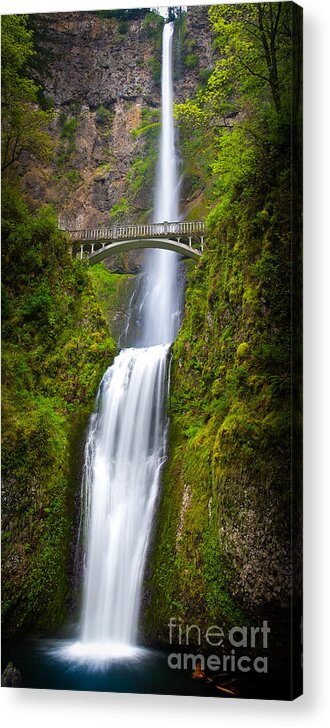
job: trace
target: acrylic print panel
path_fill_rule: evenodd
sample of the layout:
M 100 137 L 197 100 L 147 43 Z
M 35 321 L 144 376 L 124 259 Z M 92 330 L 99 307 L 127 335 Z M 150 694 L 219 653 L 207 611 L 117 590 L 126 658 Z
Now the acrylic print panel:
M 246 4 L 53 13 L 2 16 L 3 384 L 3 483 L 2 686 L 289 700 L 301 694 L 301 125 L 302 11 L 294 2 Z

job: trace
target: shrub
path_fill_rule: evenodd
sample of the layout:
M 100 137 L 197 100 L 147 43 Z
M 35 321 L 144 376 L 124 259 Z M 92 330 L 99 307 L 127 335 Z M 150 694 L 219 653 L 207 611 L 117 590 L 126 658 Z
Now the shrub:
M 190 53 L 184 57 L 184 63 L 185 67 L 189 69 L 193 69 L 197 67 L 198 65 L 198 55 L 195 53 Z
M 113 113 L 106 108 L 102 105 L 101 105 L 97 108 L 96 113 L 96 122 L 99 124 L 103 125 L 107 124 L 111 124 L 113 119 Z
M 149 59 L 149 63 L 152 75 L 153 80 L 156 85 L 159 85 L 161 80 L 161 64 L 159 60 L 153 56 Z
M 143 20 L 142 24 L 142 28 L 145 32 L 148 39 L 153 39 L 157 35 L 161 34 L 163 26 L 163 18 L 157 13 L 153 11 L 149 11 L 146 15 Z
M 125 197 L 122 197 L 119 202 L 113 205 L 109 213 L 109 219 L 111 222 L 116 221 L 123 221 L 124 217 L 128 213 L 129 209 L 128 203 Z
M 78 124 L 78 123 L 77 119 L 72 117 L 73 118 L 65 119 L 64 121 L 61 134 L 61 138 L 63 139 L 67 139 L 70 141 L 72 141 L 76 132 Z

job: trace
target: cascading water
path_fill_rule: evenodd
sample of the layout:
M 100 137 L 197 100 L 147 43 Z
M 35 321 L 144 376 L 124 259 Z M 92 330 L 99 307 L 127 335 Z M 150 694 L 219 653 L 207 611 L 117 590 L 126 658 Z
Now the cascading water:
M 81 630 L 82 643 L 94 651 L 97 643 L 121 653 L 123 645 L 133 645 L 135 641 L 143 569 L 161 468 L 165 453 L 164 410 L 167 374 L 168 346 L 159 345 L 154 347 L 123 350 L 105 374 L 101 384 L 98 400 L 98 408 L 92 419 L 86 449 L 83 497 L 87 515 L 87 562 Z
M 162 118 L 160 147 L 153 219 L 154 222 L 177 221 L 179 217 L 178 201 L 179 185 L 177 171 L 173 115 L 172 51 L 173 23 L 168 23 L 164 25 L 163 36 L 162 75 Z M 177 281 L 177 266 L 178 256 L 174 253 L 161 250 L 150 250 L 147 256 L 147 278 L 148 294 L 146 300 L 144 339 L 144 344 L 162 343 L 174 340 L 178 330 L 180 303 Z
M 85 463 L 82 493 L 83 529 L 86 535 L 85 571 L 80 636 L 80 642 L 74 646 L 76 655 L 107 656 L 125 654 L 136 642 L 141 588 L 146 555 L 162 465 L 165 457 L 166 435 L 165 403 L 167 391 L 169 348 L 178 328 L 177 255 L 167 251 L 152 251 L 147 261 L 146 289 L 143 293 L 143 332 L 139 347 L 122 350 L 104 376 L 98 394 L 96 411 L 91 420 L 85 451 Z M 172 45 L 173 23 L 165 23 L 163 34 L 162 87 L 162 126 L 154 221 L 174 220 L 178 218 L 176 159 L 172 107 Z

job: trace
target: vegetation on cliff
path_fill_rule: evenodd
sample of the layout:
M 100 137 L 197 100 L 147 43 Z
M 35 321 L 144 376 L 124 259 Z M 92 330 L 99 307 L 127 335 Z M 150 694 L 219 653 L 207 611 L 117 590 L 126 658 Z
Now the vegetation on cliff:
M 292 590 L 291 555 L 292 541 L 291 499 L 292 491 L 291 451 L 293 440 L 293 403 L 299 408 L 292 380 L 292 363 L 296 368 L 300 353 L 292 347 L 292 285 L 299 274 L 298 247 L 302 223 L 298 217 L 292 234 L 293 184 L 299 198 L 299 157 L 296 169 L 291 167 L 292 157 L 300 142 L 300 79 L 292 76 L 292 56 L 298 70 L 301 66 L 301 34 L 299 9 L 288 3 L 264 3 L 256 5 L 215 6 L 209 12 L 221 56 L 205 87 L 200 89 L 195 98 L 176 108 L 185 162 L 197 174 L 209 203 L 207 246 L 201 261 L 190 276 L 183 324 L 173 348 L 170 403 L 170 448 L 147 577 L 145 626 L 148 639 L 168 642 L 168 618 L 182 619 L 182 624 L 196 624 L 205 629 L 213 623 L 229 625 L 254 622 L 269 615 L 273 637 L 279 634 L 288 615 Z M 295 286 L 295 307 L 300 310 L 300 289 Z M 295 335 L 299 341 L 299 318 L 295 318 Z

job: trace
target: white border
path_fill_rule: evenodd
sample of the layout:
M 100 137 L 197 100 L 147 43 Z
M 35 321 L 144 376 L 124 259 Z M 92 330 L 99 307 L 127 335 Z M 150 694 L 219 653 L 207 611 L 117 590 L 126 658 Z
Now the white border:
M 0 691 L 1 709 L 4 725 L 23 725 L 27 728 L 70 726 L 82 728 L 98 725 L 112 726 L 126 722 L 134 727 L 191 725 L 203 728 L 227 724 L 231 728 L 239 726 L 277 728 L 279 723 L 301 728 L 314 724 L 319 728 L 327 726 L 330 713 L 329 652 L 329 637 L 328 628 L 330 605 L 329 574 L 329 496 L 330 490 L 329 467 L 329 412 L 330 408 L 329 387 L 329 293 L 330 289 L 329 208 L 330 125 L 328 36 L 330 3 L 326 0 L 300 0 L 304 8 L 305 128 L 305 350 L 305 648 L 305 695 L 294 703 L 267 702 L 137 695 L 4 689 Z M 148 2 L 87 0 L 2 0 L 1 13 L 49 12 L 150 6 Z M 187 4 L 214 4 L 196 0 Z

